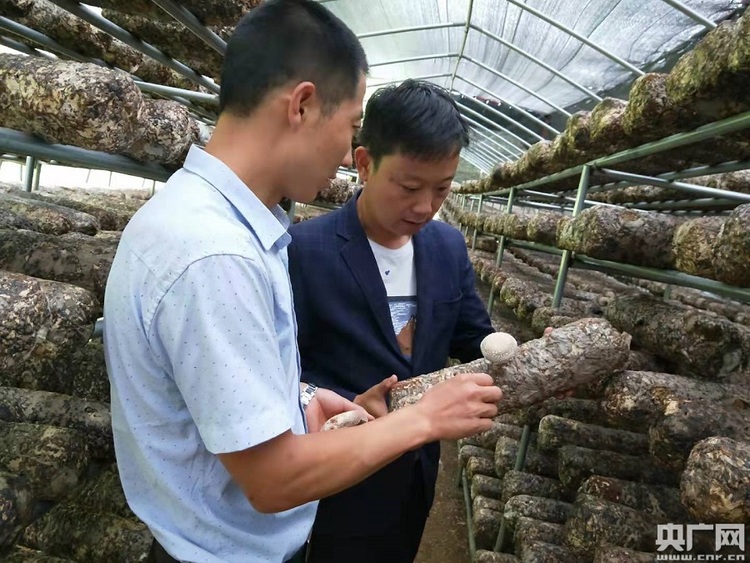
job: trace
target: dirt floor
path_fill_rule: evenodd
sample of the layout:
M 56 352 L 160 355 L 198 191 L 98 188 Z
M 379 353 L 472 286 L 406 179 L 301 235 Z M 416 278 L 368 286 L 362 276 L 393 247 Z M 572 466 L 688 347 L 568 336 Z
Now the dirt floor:
M 427 522 L 418 554 L 415 563 L 470 563 L 466 518 L 466 513 L 462 488 L 457 486 L 459 470 L 457 446 L 456 442 L 441 442 L 441 457 L 435 498 L 430 516 Z

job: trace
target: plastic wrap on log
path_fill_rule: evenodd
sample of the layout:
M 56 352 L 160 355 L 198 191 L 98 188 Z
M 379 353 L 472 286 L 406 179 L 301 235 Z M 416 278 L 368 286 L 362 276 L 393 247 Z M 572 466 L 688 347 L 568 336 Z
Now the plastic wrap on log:
M 566 544 L 577 552 L 589 557 L 593 556 L 598 546 L 602 544 L 612 544 L 638 550 L 654 548 L 657 528 L 655 522 L 646 515 L 626 506 L 610 502 L 585 494 L 578 494 L 570 517 L 565 525 L 566 537 Z
M 145 561 L 153 542 L 153 537 L 144 523 L 105 512 L 93 512 L 89 509 L 67 501 L 56 506 L 25 529 L 20 544 L 41 550 L 47 553 L 93 563 Z
M 537 442 L 540 449 L 553 451 L 565 444 L 575 445 L 593 449 L 599 449 L 615 451 L 632 455 L 639 455 L 648 453 L 648 437 L 644 434 L 609 428 L 577 421 L 552 415 L 547 415 L 540 421 Z
M 701 400 L 688 400 L 670 399 L 666 404 L 664 414 L 650 427 L 649 434 L 651 455 L 660 465 L 678 471 L 683 469 L 693 447 L 703 439 L 713 436 L 724 436 L 736 439 L 747 439 L 750 434 L 750 404 L 739 400 L 731 405 L 717 405 L 712 402 Z
M 666 84 L 667 95 L 674 104 L 690 109 L 691 124 L 696 125 L 725 118 L 749 110 L 750 106 L 746 94 L 750 84 L 750 50 L 747 46 L 749 42 L 750 21 L 745 17 L 736 22 L 728 21 L 721 22 L 718 27 L 709 32 L 696 46 L 681 57 L 670 72 Z
M 519 559 L 515 555 L 504 553 L 499 553 L 492 551 L 479 549 L 476 552 L 472 563 L 518 563 Z
M 673 268 L 672 241 L 678 222 L 676 218 L 662 214 L 636 210 L 604 206 L 595 206 L 585 210 L 577 217 L 564 227 L 558 238 L 558 246 L 590 257 L 657 268 Z
M 685 306 L 679 306 L 674 303 L 668 304 L 653 298 L 638 296 L 628 296 L 614 299 L 604 310 L 605 317 L 618 329 L 631 335 L 635 345 L 675 364 L 679 373 L 705 379 L 721 379 L 735 372 L 746 370 L 750 360 L 743 351 L 744 328 L 726 319 Z
M 510 531 L 514 531 L 516 523 L 520 517 L 526 517 L 547 522 L 559 524 L 564 524 L 570 516 L 572 505 L 566 502 L 538 496 L 524 495 L 518 495 L 509 499 L 504 506 L 504 518 Z
M 81 481 L 90 463 L 90 457 L 85 439 L 79 432 L 70 429 L 24 423 L 0 422 L 0 470 L 17 474 L 26 478 L 29 488 L 34 496 L 41 500 L 59 500 L 67 496 Z
M 28 486 L 25 478 L 9 472 L 0 471 L 0 553 L 13 542 L 18 532 L 32 520 L 35 501 L 34 497 Z
M 85 437 L 92 457 L 106 458 L 115 456 L 112 438 L 111 416 L 108 405 L 85 400 L 67 395 L 52 392 L 6 387 L 0 387 L 0 420 L 8 422 L 26 422 L 75 429 Z
M 48 235 L 31 231 L 3 229 L 0 233 L 0 268 L 38 278 L 63 282 L 92 291 L 102 304 L 107 278 L 118 242 L 76 233 L 69 233 L 59 236 Z
M 696 520 L 702 522 L 731 523 L 750 523 L 750 443 L 737 441 L 724 437 L 710 437 L 695 445 L 688 459 L 687 466 L 682 475 L 680 485 L 682 502 Z
M 125 153 L 138 161 L 160 163 L 173 168 L 177 165 L 181 165 L 188 150 L 193 142 L 197 140 L 194 135 L 192 119 L 186 106 L 180 103 L 169 100 L 144 100 L 143 110 L 141 114 L 141 135 Z
M 129 15 L 116 11 L 104 9 L 101 15 L 127 31 L 157 48 L 170 57 L 182 62 L 200 74 L 219 80 L 222 68 L 222 56 L 216 51 L 210 48 L 197 36 L 180 23 L 173 20 L 169 21 L 160 21 L 141 15 Z M 217 27 L 212 30 L 225 39 L 229 38 L 230 30 L 222 27 Z
M 29 549 L 19 545 L 15 545 L 11 551 L 4 556 L 3 563 L 76 563 L 71 559 L 52 556 L 38 550 Z
M 83 346 L 90 337 L 99 306 L 94 295 L 83 289 L 66 284 L 38 279 L 19 274 L 0 271 L 0 385 L 33 388 L 44 388 L 55 391 L 64 390 L 65 383 L 58 380 L 53 368 L 61 361 L 65 361 L 75 349 Z
M 501 501 L 506 502 L 518 495 L 534 495 L 548 499 L 563 499 L 565 492 L 563 486 L 558 480 L 526 472 L 512 470 L 506 472 L 503 477 L 503 490 Z
M 471 497 L 474 498 L 478 496 L 482 496 L 498 500 L 500 500 L 502 493 L 502 481 L 498 478 L 480 474 L 473 476 L 470 485 Z
M 59 235 L 75 231 L 95 236 L 100 227 L 98 220 L 92 215 L 58 205 L 49 201 L 34 200 L 14 193 L 0 193 L 0 207 L 24 217 L 32 223 L 33 230 L 47 234 Z
M 0 54 L 0 109 L 0 125 L 34 134 L 48 142 L 72 145 L 88 149 L 118 154 L 124 153 L 140 134 L 139 120 L 143 99 L 133 80 L 126 73 L 112 71 L 93 64 L 79 63 L 16 55 Z
M 717 279 L 723 282 L 743 287 L 750 287 L 750 204 L 743 204 L 734 209 L 726 220 L 713 246 L 714 258 L 713 263 Z
M 561 213 L 549 212 L 539 212 L 531 217 L 527 226 L 527 235 L 529 240 L 555 247 L 557 239 L 557 228 L 563 216 Z
M 598 475 L 592 475 L 578 488 L 578 493 L 594 496 L 610 502 L 621 504 L 648 514 L 656 520 L 662 522 L 678 522 L 687 521 L 689 517 L 681 503 L 679 489 L 660 486 L 654 486 L 636 482 Z
M 676 229 L 673 240 L 673 250 L 675 267 L 679 270 L 692 275 L 710 278 L 716 278 L 713 263 L 713 247 L 720 231 L 725 221 L 724 217 L 699 217 L 685 222 Z
M 502 364 L 493 364 L 487 360 L 482 359 L 396 383 L 391 392 L 391 409 L 394 410 L 417 402 L 430 387 L 461 373 L 482 372 L 490 374 L 504 394 L 498 405 L 501 413 L 540 402 L 558 393 L 617 372 L 628 361 L 630 336 L 617 331 L 604 319 L 583 319 L 552 331 L 549 335 L 525 343 L 519 346 L 514 357 Z
M 593 563 L 649 563 L 656 562 L 655 554 L 651 553 L 637 551 L 617 546 L 605 545 L 600 545 L 596 550 Z
M 634 145 L 634 139 L 628 139 L 624 130 L 623 119 L 628 103 L 620 99 L 608 97 L 599 102 L 591 111 L 590 120 L 590 142 L 596 153 L 589 157 L 612 154 Z
M 602 407 L 608 422 L 627 428 L 645 431 L 663 414 L 668 402 L 672 399 L 703 400 L 719 405 L 730 405 L 737 400 L 750 404 L 750 390 L 738 386 L 699 380 L 679 375 L 642 371 L 623 371 L 610 379 L 607 383 L 603 396 Z
M 261 0 L 181 0 L 180 3 L 190 11 L 203 23 L 207 25 L 221 25 L 232 26 L 236 25 L 244 14 L 259 4 Z M 169 15 L 150 0 L 91 0 L 88 4 L 118 11 L 128 14 L 142 16 L 157 20 L 168 21 L 173 21 Z
M 596 450 L 575 446 L 567 445 L 560 448 L 558 454 L 558 467 L 559 479 L 568 490 L 575 490 L 588 478 L 593 475 L 607 476 L 627 480 L 633 480 L 651 484 L 677 486 L 678 479 L 674 472 L 656 466 L 643 456 L 632 456 L 604 450 Z
M 88 202 L 66 197 L 61 195 L 45 194 L 37 192 L 27 192 L 19 190 L 12 190 L 7 193 L 28 200 L 42 202 L 81 212 L 95 218 L 98 222 L 98 228 L 105 231 L 122 231 L 133 214 L 112 206 L 108 206 L 100 202 Z M 88 232 L 78 229 L 68 229 L 77 230 L 86 234 L 98 234 L 97 228 L 92 232 Z M 18 226 L 18 228 L 41 231 L 30 226 Z

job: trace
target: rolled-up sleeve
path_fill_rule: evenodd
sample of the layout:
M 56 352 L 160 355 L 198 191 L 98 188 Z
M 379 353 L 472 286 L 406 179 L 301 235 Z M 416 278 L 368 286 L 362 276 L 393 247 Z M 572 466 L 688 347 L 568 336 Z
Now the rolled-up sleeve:
M 262 264 L 253 259 L 235 255 L 217 255 L 203 258 L 191 264 L 167 291 L 157 306 L 149 332 L 154 345 L 164 356 L 161 360 L 169 363 L 176 384 L 208 450 L 215 454 L 243 450 L 266 441 L 290 429 L 294 421 L 293 405 L 289 401 L 288 376 L 284 371 L 273 319 L 274 300 L 272 286 Z

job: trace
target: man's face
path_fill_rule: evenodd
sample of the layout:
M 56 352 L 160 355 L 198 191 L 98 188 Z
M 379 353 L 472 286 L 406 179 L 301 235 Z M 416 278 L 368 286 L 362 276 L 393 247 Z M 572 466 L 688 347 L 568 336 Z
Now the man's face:
M 350 166 L 352 162 L 351 151 L 353 139 L 361 126 L 363 101 L 366 86 L 364 74 L 360 80 L 355 97 L 343 102 L 330 113 L 322 114 L 308 126 L 303 145 L 298 152 L 300 170 L 310 171 L 305 178 L 311 180 L 302 185 L 292 199 L 303 202 L 312 201 L 322 189 L 328 185 L 328 180 L 336 177 L 337 168 L 341 165 Z
M 421 160 L 398 153 L 383 157 L 376 168 L 365 147 L 358 147 L 355 155 L 360 176 L 366 186 L 363 195 L 367 197 L 369 211 L 380 229 L 395 237 L 410 236 L 416 233 L 434 216 L 449 193 L 451 184 L 459 163 L 459 155 L 436 160 Z

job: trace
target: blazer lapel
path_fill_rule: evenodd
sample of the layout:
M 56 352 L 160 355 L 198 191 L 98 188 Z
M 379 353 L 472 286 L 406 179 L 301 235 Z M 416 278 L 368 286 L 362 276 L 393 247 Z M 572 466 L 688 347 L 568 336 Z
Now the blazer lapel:
M 417 290 L 417 319 L 412 358 L 412 375 L 418 375 L 422 373 L 421 362 L 430 344 L 429 339 L 433 316 L 433 301 L 432 292 L 433 284 L 439 277 L 438 273 L 433 271 L 434 260 L 428 259 L 432 254 L 440 251 L 431 244 L 432 240 L 421 231 L 413 236 Z
M 356 202 L 359 193 L 345 205 L 339 220 L 338 235 L 348 240 L 341 249 L 342 257 L 349 268 L 363 293 L 372 311 L 378 325 L 393 352 L 400 357 L 401 353 L 393 327 L 386 291 L 375 260 L 371 247 L 358 219 L 356 209 Z

